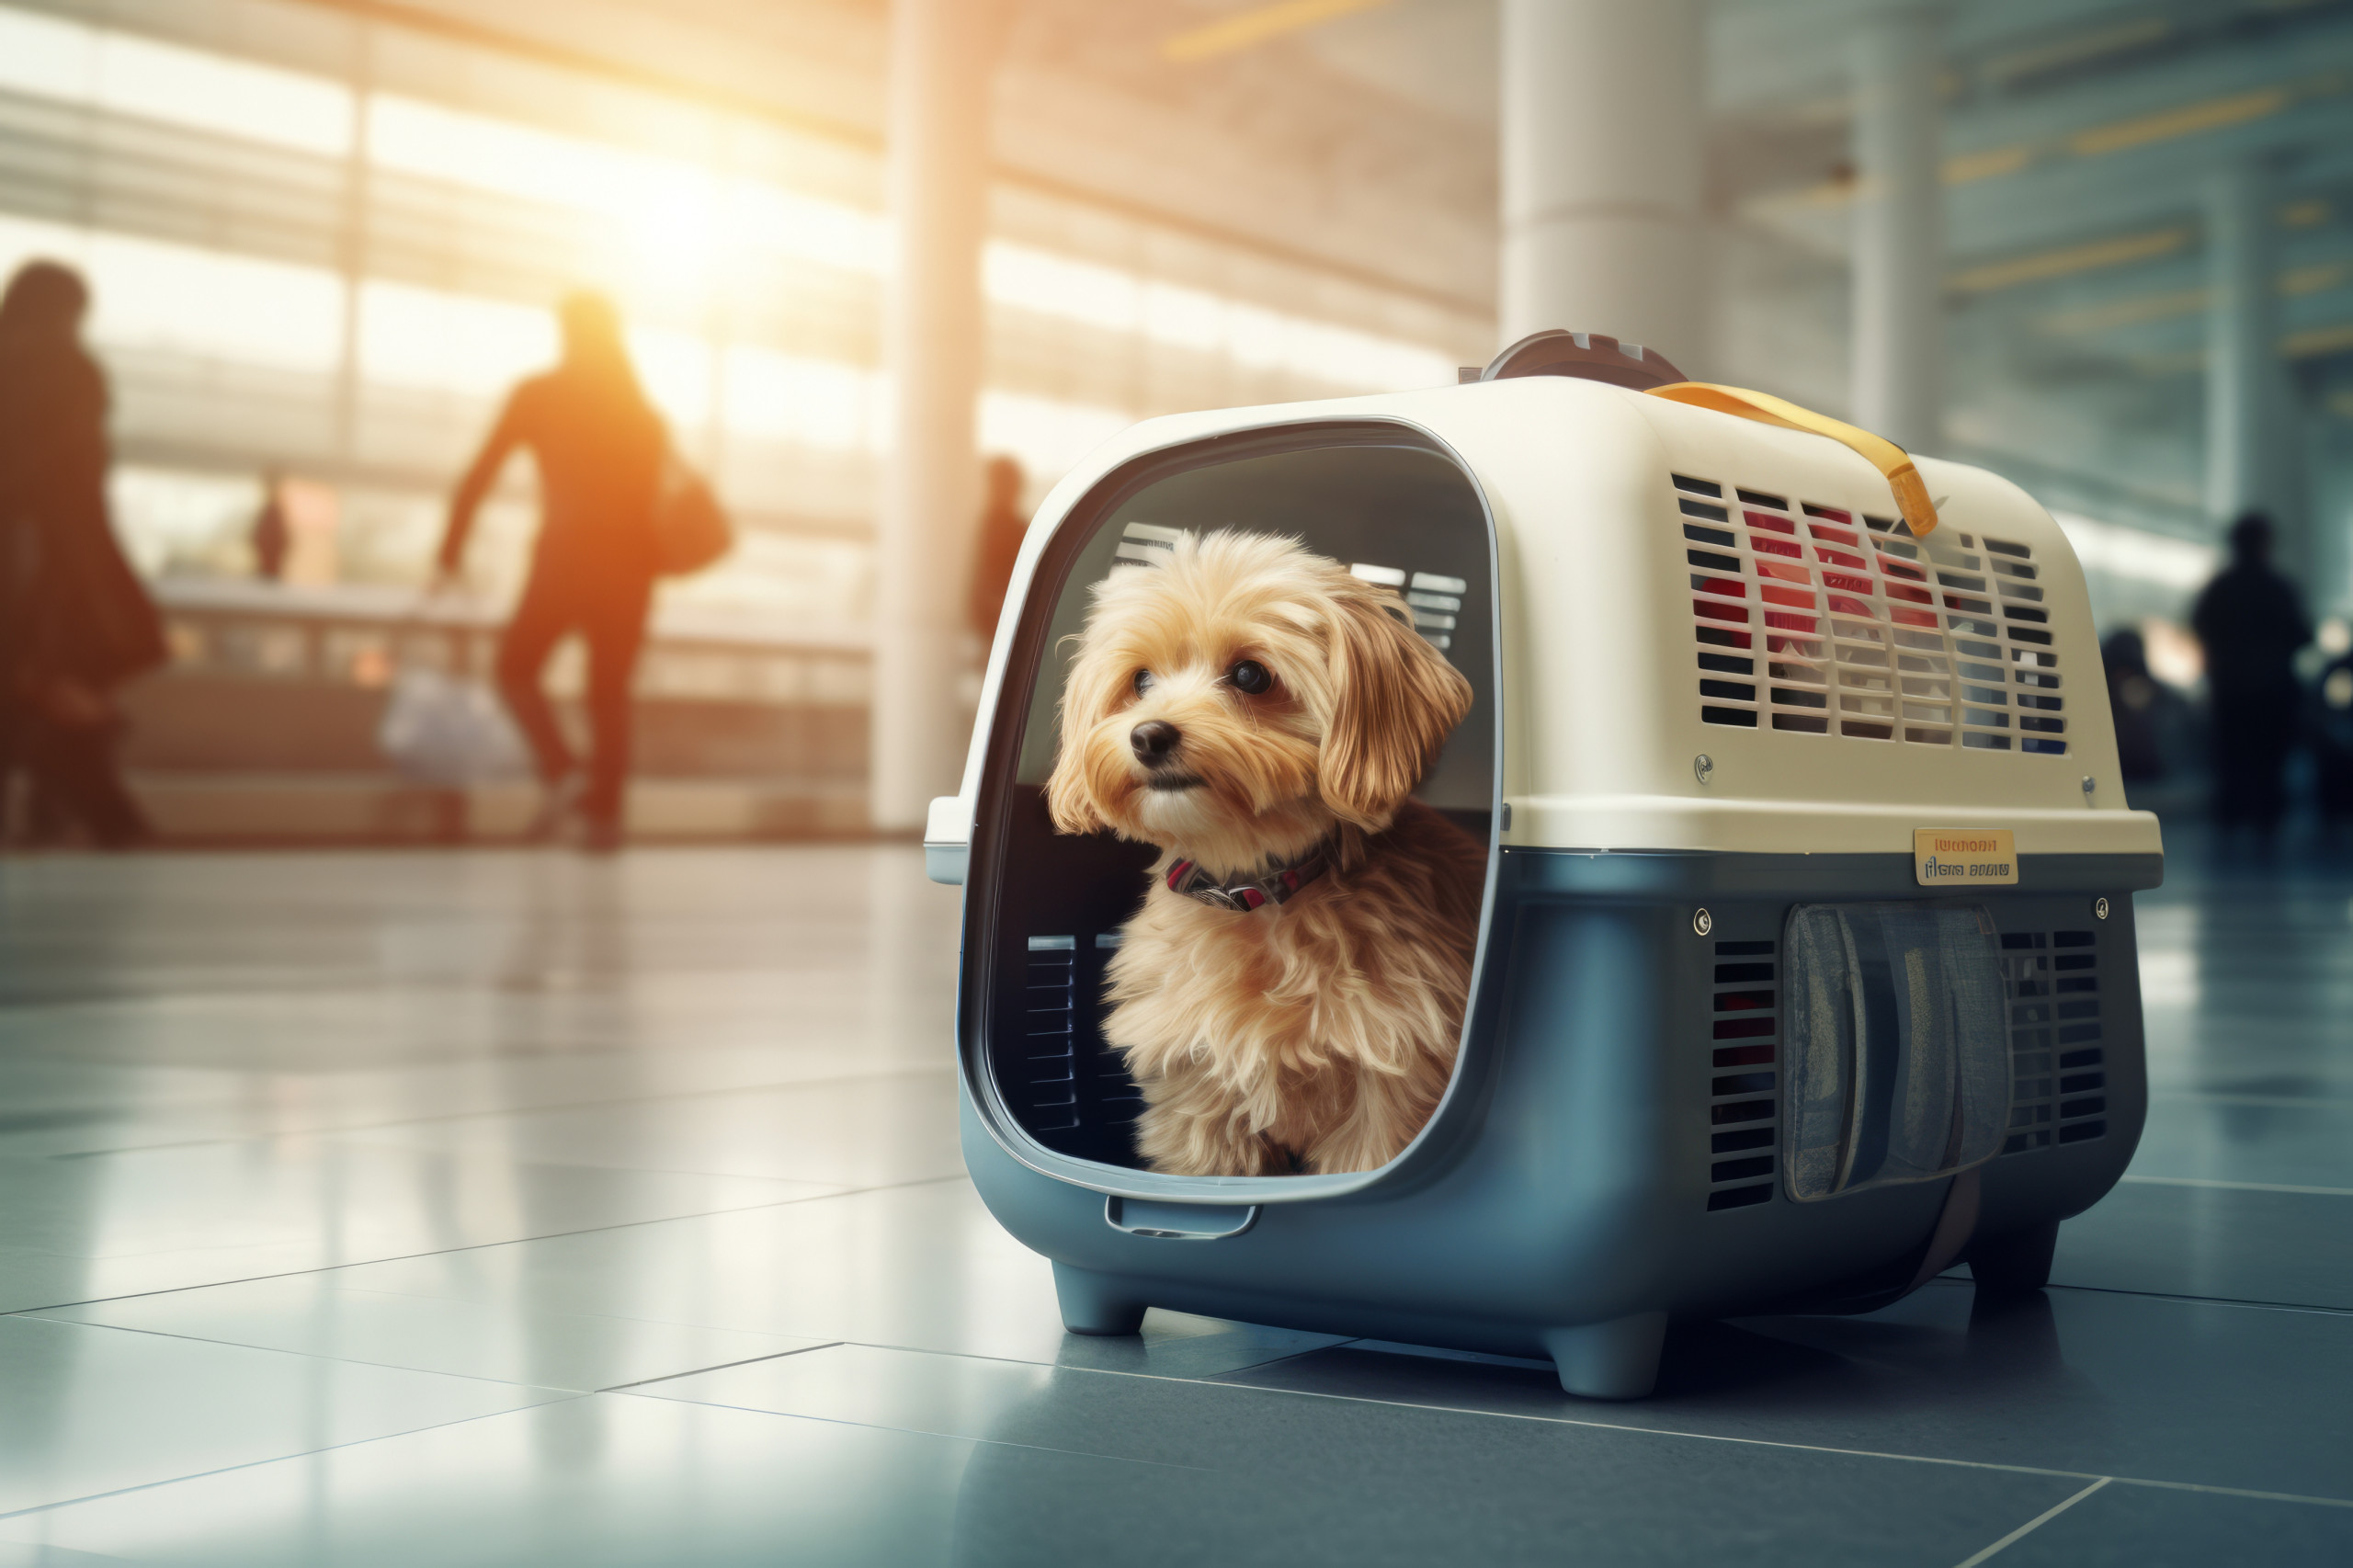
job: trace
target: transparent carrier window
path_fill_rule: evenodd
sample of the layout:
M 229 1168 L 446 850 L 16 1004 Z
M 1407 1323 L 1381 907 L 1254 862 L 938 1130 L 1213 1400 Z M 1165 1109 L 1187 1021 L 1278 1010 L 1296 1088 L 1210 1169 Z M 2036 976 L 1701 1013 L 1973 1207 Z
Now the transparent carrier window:
M 2007 1134 L 2011 1085 L 2004 980 L 1993 922 L 1984 907 L 1889 903 L 1800 906 L 1791 913 L 1786 931 L 1787 1182 L 1793 1199 L 1818 1200 L 1877 1186 L 1940 1178 L 1995 1157 Z

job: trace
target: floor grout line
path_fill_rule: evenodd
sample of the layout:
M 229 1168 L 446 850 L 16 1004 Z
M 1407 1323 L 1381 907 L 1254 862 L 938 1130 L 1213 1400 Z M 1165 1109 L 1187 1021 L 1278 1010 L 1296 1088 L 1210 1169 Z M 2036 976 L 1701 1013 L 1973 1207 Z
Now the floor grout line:
M 642 1388 L 656 1383 L 775 1360 L 824 1349 L 840 1347 L 845 1342 L 837 1340 L 806 1346 L 731 1362 L 699 1368 L 597 1389 L 596 1392 L 609 1393 Z
M 2219 1179 L 2126 1174 L 2119 1179 L 2122 1183 L 2172 1187 L 2195 1189 L 2210 1189 L 2317 1196 L 2353 1197 L 2353 1187 L 2305 1186 Z
M 744 1207 L 706 1210 L 520 1237 L 323 1265 L 108 1296 L 40 1304 L 0 1312 L 0 1317 L 36 1315 L 74 1307 L 89 1306 L 274 1279 L 288 1278 L 530 1244 L 771 1210 L 969 1179 L 961 1172 L 949 1176 L 929 1177 L 850 1188 Z
M 570 1101 L 518 1108 L 504 1108 L 345 1125 L 274 1130 L 246 1133 L 28 1156 L 38 1159 L 74 1161 L 268 1141 L 284 1138 L 332 1138 L 349 1133 L 444 1125 L 464 1121 L 665 1103 L 722 1096 L 834 1086 L 862 1082 L 892 1082 L 955 1073 L 954 1067 L 912 1067 L 892 1072 L 837 1074 L 830 1077 L 744 1085 L 667 1094 Z
M 595 1397 L 592 1392 L 566 1393 L 563 1398 L 503 1411 L 487 1412 L 425 1425 L 395 1432 L 377 1434 L 337 1443 L 121 1487 L 0 1513 L 0 1522 L 54 1510 L 155 1490 L 159 1488 L 237 1472 L 451 1427 Z
M 2353 1508 L 2353 1499 L 2268 1491 L 2130 1476 L 2109 1476 L 2050 1467 L 1849 1448 L 1511 1411 L 1490 1410 L 1268 1386 L 1235 1380 L 1245 1369 L 1210 1378 L 1182 1378 L 1166 1374 L 1056 1364 L 1051 1369 L 1242 1390 L 1269 1394 L 1335 1401 L 1403 1410 L 1530 1422 L 1805 1452 L 2085 1480 L 2102 1480 L 2120 1484 L 2188 1491 L 2340 1508 Z M 1044 1365 L 1009 1358 L 972 1356 L 956 1351 L 914 1350 L 910 1353 L 1002 1361 L 1029 1366 Z M 910 1347 L 870 1344 L 864 1347 L 903 1350 Z
M 332 1354 L 199 1335 L 165 1329 L 45 1316 L 38 1313 L 11 1313 L 6 1316 L 79 1329 L 125 1333 L 263 1355 L 279 1355 L 337 1365 L 359 1367 L 489 1384 L 494 1386 L 541 1391 L 568 1398 L 601 1391 L 529 1382 L 478 1374 L 422 1368 Z
M 2109 1484 L 2113 1478 L 2103 1477 L 1957 1564 L 1954 1568 L 1975 1568 L 2039 1528 Z
M 910 1426 L 731 1403 L 713 1400 L 671 1400 L 665 1403 L 690 1404 L 705 1408 L 721 1409 L 785 1420 L 933 1438 L 938 1440 L 1054 1454 L 1119 1464 L 1131 1464 L 1207 1474 L 1222 1473 L 1214 1467 L 1182 1464 L 1175 1461 L 1147 1460 L 1084 1449 L 1074 1449 Z M 631 1398 L 661 1398 L 634 1393 Z
M 2189 1295 L 2180 1293 L 2053 1282 L 2042 1288 L 2048 1290 L 2068 1290 L 2097 1294 L 2123 1295 L 2150 1300 L 2230 1308 L 2337 1316 L 2353 1316 L 2353 1309 L 2317 1304 Z M 1947 1282 L 1965 1286 L 1971 1282 L 1953 1278 Z

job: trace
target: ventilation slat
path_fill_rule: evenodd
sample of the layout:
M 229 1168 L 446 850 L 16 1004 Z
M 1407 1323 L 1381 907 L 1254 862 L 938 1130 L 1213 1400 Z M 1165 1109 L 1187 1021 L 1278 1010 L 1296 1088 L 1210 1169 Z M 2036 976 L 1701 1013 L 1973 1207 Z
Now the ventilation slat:
M 2021 1154 L 2106 1135 L 2104 1048 L 2088 1042 L 2099 1038 L 2096 933 L 2080 931 L 2006 932 L 2001 936 L 2002 967 L 2011 1003 L 2012 1118 L 2004 1154 Z M 2053 1045 L 2074 1047 L 2057 1053 L 2055 1073 Z M 2055 993 L 2066 993 L 2069 1001 L 2056 1002 Z
M 1932 558 L 1896 520 L 1807 501 L 1790 517 L 1789 497 L 1744 486 L 1729 487 L 1738 509 L 1721 505 L 1726 486 L 1672 475 L 1685 523 L 1688 559 L 1697 640 L 1751 652 L 1759 622 L 1774 664 L 1764 697 L 1704 682 L 1699 694 L 1704 723 L 1813 737 L 1825 736 L 2015 756 L 2065 756 L 2071 748 L 2063 721 L 2012 724 L 2006 710 L 2013 688 L 2056 688 L 2054 638 L 2029 546 L 1995 540 L 1958 533 L 1931 540 Z M 1875 701 L 1835 705 L 1804 688 L 1822 687 L 1821 665 L 1886 662 L 1889 646 L 1904 649 L 1905 673 L 1949 675 L 1958 655 L 1979 662 L 1958 672 L 1979 682 L 1972 709 L 1955 713 L 1949 690 L 1904 691 L 1937 706 Z M 1755 677 L 1756 672 L 1702 659 L 1704 671 Z M 1892 687 L 1864 687 L 1893 697 Z
M 1771 1202 L 1774 1195 L 1779 1132 L 1777 943 L 1767 939 L 1726 939 L 1716 943 L 1709 1011 L 1713 1015 L 1704 1031 L 1710 1068 L 1705 1088 L 1710 1137 L 1709 1211 L 1743 1208 Z

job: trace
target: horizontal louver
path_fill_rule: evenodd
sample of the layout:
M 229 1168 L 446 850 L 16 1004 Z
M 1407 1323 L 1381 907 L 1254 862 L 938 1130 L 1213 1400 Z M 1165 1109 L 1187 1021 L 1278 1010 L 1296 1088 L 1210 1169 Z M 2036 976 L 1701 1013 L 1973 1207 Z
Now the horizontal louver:
M 1779 1017 L 1775 943 L 1768 940 L 1716 942 L 1711 1014 L 1708 1109 L 1711 1142 L 1709 1210 L 1718 1210 L 1767 1202 L 1773 1198 L 1779 1121 L 1778 1064 Z
M 2009 994 L 2013 1084 L 2011 1127 L 2004 1153 L 2016 1154 L 2101 1137 L 2106 1133 L 2107 1090 L 2096 933 L 2087 931 L 2008 933 L 2002 937 L 2003 966 Z
M 1928 550 L 1900 522 L 1734 485 L 1731 503 L 1716 482 L 1676 475 L 1677 511 L 1697 651 L 1697 693 L 1704 723 L 1921 746 L 2064 756 L 2066 723 L 2049 614 L 2029 546 L 1960 533 Z

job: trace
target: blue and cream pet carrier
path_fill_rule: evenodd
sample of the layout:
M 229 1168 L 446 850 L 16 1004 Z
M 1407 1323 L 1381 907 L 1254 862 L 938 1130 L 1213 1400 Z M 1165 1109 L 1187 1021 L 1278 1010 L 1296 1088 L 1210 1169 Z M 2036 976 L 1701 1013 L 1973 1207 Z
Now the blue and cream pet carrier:
M 2059 1223 L 2105 1195 L 2131 1156 L 2146 1103 L 2131 895 L 2161 880 L 2158 824 L 2126 805 L 2084 578 L 2060 528 L 2019 489 L 1982 470 L 1924 459 L 1899 477 L 1854 445 L 1706 406 L 1658 356 L 1601 337 L 1547 333 L 1514 347 L 1471 385 L 1151 420 L 1104 446 L 1054 490 L 1029 535 L 991 656 L 962 792 L 935 803 L 926 839 L 932 875 L 965 886 L 959 1026 L 964 1155 L 992 1213 L 1052 1266 L 1069 1329 L 1131 1333 L 1149 1306 L 1343 1335 L 1553 1360 L 1572 1393 L 1633 1398 L 1650 1391 L 1667 1322 L 1770 1312 L 1870 1310 L 1965 1259 L 1983 1290 L 2045 1282 Z M 1478 953 L 1453 1083 L 1421 1135 L 1385 1168 L 1352 1174 L 1188 1178 L 1142 1169 L 1131 1146 L 1140 1094 L 1098 1033 L 1105 962 L 1142 896 L 1149 846 L 1055 833 L 1042 802 L 1068 651 L 1095 583 L 1121 562 L 1154 562 L 1183 531 L 1239 528 L 1290 536 L 1399 593 L 1477 697 L 1417 793 L 1490 846 Z

